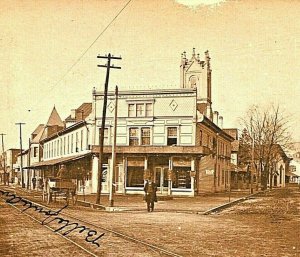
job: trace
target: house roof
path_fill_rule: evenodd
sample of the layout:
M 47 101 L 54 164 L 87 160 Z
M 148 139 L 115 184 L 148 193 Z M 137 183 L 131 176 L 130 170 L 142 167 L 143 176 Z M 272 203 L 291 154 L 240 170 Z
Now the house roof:
M 55 126 L 55 125 L 63 127 L 64 125 L 64 124 L 59 115 L 55 107 L 56 106 L 54 106 L 51 113 L 49 118 L 46 124 L 46 126 Z
M 92 103 L 84 103 L 76 109 L 75 110 L 75 118 L 71 118 L 73 117 L 70 115 L 64 120 L 66 121 L 79 121 L 83 120 L 88 116 L 89 116 L 92 111 Z
M 36 135 L 43 129 L 44 125 L 45 124 L 39 124 L 36 129 L 32 132 L 32 134 L 36 134 Z
M 44 139 L 46 138 L 46 128 L 44 125 L 43 127 L 36 136 L 35 136 L 31 142 L 32 143 L 38 143 Z
M 43 144 L 44 143 L 47 142 L 51 140 L 67 133 L 74 130 L 79 128 L 80 127 L 86 126 L 86 122 L 84 121 L 80 121 L 76 123 L 71 126 L 61 130 L 54 134 L 50 136 L 42 138 L 41 140 Z
M 204 115 L 203 116 L 203 120 L 199 123 L 201 123 L 211 128 L 212 129 L 221 136 L 227 140 L 230 140 L 228 141 L 233 142 L 234 140 L 234 138 L 230 135 L 225 132 L 227 131 L 225 131 L 219 127 L 208 118 Z
M 48 135 L 47 131 L 47 127 L 55 126 L 64 127 L 64 124 L 59 115 L 55 107 L 56 106 L 54 106 L 47 122 L 46 125 L 40 124 L 35 130 L 32 134 L 33 134 L 36 132 L 38 132 L 36 136 L 32 139 L 31 143 L 38 143 L 45 139 Z

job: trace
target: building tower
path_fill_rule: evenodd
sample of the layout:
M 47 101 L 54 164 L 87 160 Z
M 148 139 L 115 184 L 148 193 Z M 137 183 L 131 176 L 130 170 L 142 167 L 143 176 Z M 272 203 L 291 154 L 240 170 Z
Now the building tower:
M 188 60 L 186 56 L 186 52 L 183 52 L 181 56 L 180 75 L 180 88 L 197 88 L 197 107 L 198 111 L 206 116 L 210 119 L 212 119 L 212 113 L 211 106 L 212 102 L 211 95 L 211 73 L 209 52 L 207 50 L 205 53 L 205 60 L 203 61 L 200 60 L 199 54 L 195 55 L 195 48 L 193 48 L 192 58 Z

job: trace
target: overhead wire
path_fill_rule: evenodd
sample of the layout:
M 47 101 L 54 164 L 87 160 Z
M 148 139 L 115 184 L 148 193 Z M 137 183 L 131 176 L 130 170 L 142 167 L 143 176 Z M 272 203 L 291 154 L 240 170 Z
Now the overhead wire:
M 62 81 L 69 73 L 79 62 L 91 48 L 98 40 L 107 30 L 111 25 L 119 16 L 122 13 L 132 0 L 129 0 L 122 8 L 114 17 L 108 24 L 97 36 L 93 41 L 82 53 L 67 70 L 59 79 L 53 86 L 52 85 L 48 91 L 47 89 L 47 92 L 52 90 L 53 89 L 59 84 L 62 82 Z

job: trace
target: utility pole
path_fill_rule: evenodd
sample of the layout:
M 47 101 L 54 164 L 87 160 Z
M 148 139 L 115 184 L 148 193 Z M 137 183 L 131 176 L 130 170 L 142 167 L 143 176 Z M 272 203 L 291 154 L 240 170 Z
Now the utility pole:
M 253 194 L 254 190 L 253 185 L 253 175 L 255 167 L 254 160 L 254 137 L 252 134 L 252 142 L 251 157 L 251 166 L 250 181 L 250 194 Z M 257 177 L 256 179 L 256 184 L 257 182 Z
M 4 136 L 7 135 L 2 133 L 0 134 L 2 138 L 2 153 L 3 157 L 4 173 L 4 185 L 6 185 L 6 155 L 4 151 Z M 9 179 L 7 181 L 9 186 Z
M 23 167 L 23 161 L 22 146 L 22 125 L 25 125 L 25 123 L 19 122 L 20 123 L 15 123 L 15 125 L 19 125 L 19 129 L 20 143 L 20 147 L 21 161 L 20 166 L 21 178 L 21 182 L 22 188 L 25 188 L 24 178 Z
M 116 143 L 117 125 L 118 106 L 118 86 L 116 86 L 115 89 L 115 103 L 114 122 L 114 131 L 113 135 L 112 154 L 112 168 L 110 174 L 110 180 L 109 197 L 109 206 L 112 207 L 114 206 L 114 202 L 113 198 L 114 190 L 113 184 L 115 176 L 116 168 Z
M 253 194 L 253 172 L 255 167 L 254 162 L 254 135 L 253 131 L 252 116 L 251 118 L 250 124 L 251 126 L 251 137 L 252 141 L 251 152 L 251 158 L 250 175 L 250 194 Z
M 102 114 L 102 118 L 101 129 L 99 135 L 99 151 L 98 172 L 98 178 L 97 191 L 96 204 L 100 204 L 100 200 L 102 187 L 102 175 L 103 155 L 103 149 L 104 133 L 106 116 L 107 100 L 109 77 L 110 69 L 121 69 L 121 67 L 111 65 L 111 60 L 113 59 L 120 60 L 123 58 L 119 57 L 115 57 L 109 53 L 108 56 L 104 56 L 98 55 L 97 58 L 106 59 L 107 59 L 107 64 L 105 65 L 96 65 L 99 67 L 104 67 L 107 69 L 106 74 L 105 86 L 104 91 L 104 97 Z
M 31 156 L 30 158 L 31 152 L 31 142 L 29 137 L 29 147 L 28 151 L 27 164 L 27 168 L 28 166 L 27 171 L 27 189 L 29 189 L 30 181 L 30 179 L 29 174 L 31 173 L 30 171 L 30 167 L 29 169 L 30 165 L 30 160 Z

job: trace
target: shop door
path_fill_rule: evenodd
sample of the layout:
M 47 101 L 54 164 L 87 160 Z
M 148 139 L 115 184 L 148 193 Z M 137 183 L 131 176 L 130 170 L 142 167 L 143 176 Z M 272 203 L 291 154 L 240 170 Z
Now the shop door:
M 162 194 L 167 194 L 168 190 L 168 167 L 156 167 L 155 170 L 155 182 L 157 186 L 157 192 L 158 192 Z
M 121 163 L 120 165 L 117 165 L 116 170 L 115 178 L 116 184 L 116 192 L 118 193 L 122 193 L 126 192 L 123 190 L 125 190 L 124 183 L 124 167 Z

